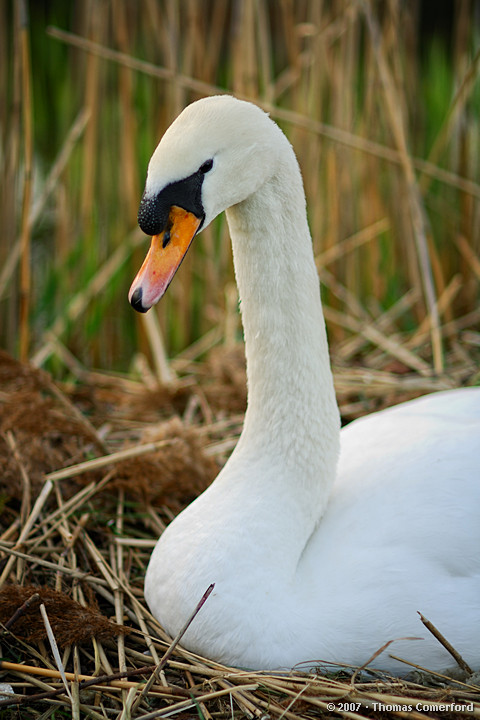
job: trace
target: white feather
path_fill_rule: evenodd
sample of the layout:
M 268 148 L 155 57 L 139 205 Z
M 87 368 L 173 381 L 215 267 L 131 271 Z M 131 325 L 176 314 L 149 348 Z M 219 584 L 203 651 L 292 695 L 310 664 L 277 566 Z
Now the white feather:
M 169 525 L 154 550 L 146 575 L 145 592 L 150 609 L 174 637 L 212 581 L 216 588 L 182 640 L 186 648 L 231 665 L 268 669 L 325 661 L 362 665 L 388 641 L 396 641 L 374 661 L 374 666 L 401 673 L 406 668 L 389 657 L 390 651 L 436 671 L 454 664 L 448 654 L 421 624 L 417 611 L 424 613 L 474 668 L 480 668 L 480 389 L 466 389 L 431 395 L 361 419 L 340 432 L 318 283 L 307 222 L 301 175 L 292 148 L 277 126 L 257 107 L 230 97 L 213 97 L 190 105 L 167 131 L 150 161 L 146 190 L 153 195 L 169 183 L 190 175 L 207 159 L 214 158 L 214 167 L 205 177 L 202 192 L 207 224 L 223 210 L 227 210 L 245 333 L 248 383 L 248 405 L 243 433 L 234 452 L 214 483 Z

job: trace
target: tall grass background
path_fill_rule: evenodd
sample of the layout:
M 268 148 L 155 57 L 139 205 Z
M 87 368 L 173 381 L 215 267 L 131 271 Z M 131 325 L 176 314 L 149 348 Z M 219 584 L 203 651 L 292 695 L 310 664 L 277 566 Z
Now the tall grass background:
M 223 216 L 197 238 L 168 293 L 146 322 L 132 311 L 125 296 L 149 244 L 135 224 L 149 156 L 166 128 L 186 104 L 204 95 L 227 91 L 261 104 L 282 127 L 293 144 L 302 169 L 330 339 L 335 360 L 341 364 L 363 362 L 366 352 L 373 368 L 379 351 L 390 356 L 393 370 L 445 375 L 455 363 L 472 363 L 479 346 L 480 216 L 480 7 L 474 0 L 439 3 L 392 0 L 377 2 L 366 0 L 86 0 L 82 2 L 2 0 L 0 7 L 0 134 L 1 138 L 0 345 L 23 359 L 29 358 L 61 376 L 75 363 L 128 373 L 139 350 L 151 357 L 156 339 L 163 338 L 168 355 L 174 355 L 201 338 L 240 338 L 227 227 Z

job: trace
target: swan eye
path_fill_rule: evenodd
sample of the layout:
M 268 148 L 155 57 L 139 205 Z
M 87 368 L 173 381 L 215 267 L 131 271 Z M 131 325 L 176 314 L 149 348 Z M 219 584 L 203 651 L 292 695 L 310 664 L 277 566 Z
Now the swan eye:
M 211 170 L 213 166 L 213 159 L 209 159 L 200 166 L 199 171 L 204 174 Z

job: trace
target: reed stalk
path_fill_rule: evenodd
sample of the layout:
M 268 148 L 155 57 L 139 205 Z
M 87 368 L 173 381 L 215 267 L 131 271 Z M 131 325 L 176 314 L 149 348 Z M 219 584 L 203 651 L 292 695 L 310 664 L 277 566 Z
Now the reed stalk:
M 17 0 L 17 8 L 19 31 L 19 41 L 21 57 L 23 144 L 24 175 L 23 186 L 23 195 L 21 225 L 21 255 L 19 300 L 20 298 L 19 319 L 20 328 L 19 335 L 19 350 L 20 356 L 25 362 L 29 354 L 30 332 L 29 315 L 31 292 L 31 234 L 30 217 L 32 189 L 33 135 L 33 115 L 31 86 L 30 41 L 30 28 L 27 5 L 25 0 Z
M 351 362 L 401 362 L 424 373 L 448 374 L 456 327 L 463 327 L 463 318 L 473 317 L 479 295 L 477 264 L 480 244 L 479 59 L 470 2 L 455 4 L 452 33 L 436 36 L 412 3 L 388 2 L 381 13 L 376 3 L 336 0 L 332 3 L 213 0 L 204 6 L 194 1 L 150 0 L 140 4 L 114 0 L 110 3 L 85 3 L 75 10 L 56 2 L 45 12 L 29 5 L 32 25 L 7 37 L 5 29 L 20 27 L 5 5 L 0 5 L 2 36 L 0 75 L 8 102 L 1 105 L 2 176 L 1 209 L 6 241 L 0 250 L 0 341 L 3 346 L 63 375 L 72 371 L 61 358 L 76 357 L 82 365 L 129 371 L 139 350 L 153 368 L 154 346 L 165 345 L 165 356 L 174 355 L 219 328 L 229 327 L 228 343 L 241 336 L 223 289 L 234 277 L 225 219 L 219 218 L 195 243 L 149 329 L 134 317 L 126 301 L 126 292 L 140 262 L 147 242 L 132 234 L 148 160 L 161 134 L 186 103 L 204 95 L 231 91 L 264 107 L 283 128 L 294 145 L 302 169 L 315 254 L 350 295 L 339 296 L 330 283 L 323 294 L 332 347 Z M 412 288 L 418 299 L 389 325 L 388 312 Z M 352 311 L 352 297 L 367 311 L 362 319 Z M 156 371 L 168 377 L 166 362 Z

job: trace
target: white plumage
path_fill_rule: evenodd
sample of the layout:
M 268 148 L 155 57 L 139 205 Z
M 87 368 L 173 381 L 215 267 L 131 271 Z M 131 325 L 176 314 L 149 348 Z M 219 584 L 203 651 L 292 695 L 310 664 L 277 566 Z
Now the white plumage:
M 409 669 L 389 657 L 390 652 L 437 671 L 454 664 L 449 655 L 421 624 L 417 610 L 426 615 L 475 669 L 480 667 L 480 389 L 462 389 L 431 395 L 358 420 L 340 432 L 318 284 L 306 216 L 304 191 L 294 151 L 278 127 L 256 106 L 225 96 L 205 99 L 188 106 L 164 135 L 149 164 L 145 198 L 154 200 L 166 186 L 189 176 L 210 158 L 214 167 L 204 175 L 201 193 L 206 225 L 223 210 L 227 210 L 246 341 L 248 400 L 244 429 L 236 449 L 213 484 L 169 525 L 155 548 L 146 574 L 145 595 L 151 610 L 172 636 L 178 632 L 211 582 L 216 588 L 181 641 L 187 648 L 227 664 L 267 670 L 325 661 L 362 665 L 389 640 L 395 640 L 372 665 L 398 673 Z

